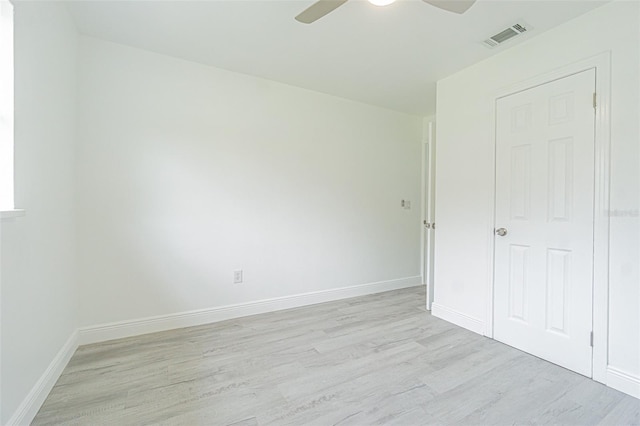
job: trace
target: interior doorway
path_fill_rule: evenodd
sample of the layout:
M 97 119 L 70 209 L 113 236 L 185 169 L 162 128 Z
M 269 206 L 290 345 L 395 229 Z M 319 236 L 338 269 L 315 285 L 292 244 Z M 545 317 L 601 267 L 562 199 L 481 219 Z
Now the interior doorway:
M 426 309 L 430 311 L 433 302 L 434 288 L 434 255 L 435 233 L 435 142 L 434 133 L 435 129 L 435 125 L 433 120 L 425 121 L 424 130 L 425 137 L 423 144 L 423 183 L 422 187 L 423 191 L 422 238 L 422 271 L 423 283 L 426 287 Z

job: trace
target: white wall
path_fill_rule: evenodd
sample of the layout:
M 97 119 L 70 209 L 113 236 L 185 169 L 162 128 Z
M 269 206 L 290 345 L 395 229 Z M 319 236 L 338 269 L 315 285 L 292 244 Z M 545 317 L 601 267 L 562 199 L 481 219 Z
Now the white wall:
M 639 241 L 640 231 L 638 214 L 640 187 L 639 162 L 639 60 L 640 40 L 638 36 L 639 16 L 639 2 L 622 2 L 608 4 L 520 45 L 438 82 L 437 177 L 437 194 L 436 215 L 438 243 L 436 249 L 436 302 L 479 331 L 484 330 L 487 316 L 487 293 L 491 263 L 493 167 L 492 111 L 495 94 L 499 89 L 606 51 L 611 51 L 612 58 L 611 149 L 611 200 L 610 267 L 609 366 L 623 372 L 640 383 L 640 308 Z M 459 266 L 463 259 L 464 269 Z
M 80 55 L 78 178 L 78 216 L 79 278 L 81 289 L 81 325 L 88 326 L 388 280 L 420 276 L 419 243 L 421 122 L 420 118 L 98 40 L 82 37 Z M 243 268 L 245 283 L 232 284 L 232 271 Z M 401 198 L 413 201 L 413 210 L 400 208 Z
M 5 423 L 11 418 L 60 350 L 77 328 L 77 290 L 75 286 L 74 245 L 74 151 L 77 35 L 74 26 L 63 7 L 55 3 L 15 2 L 15 193 L 16 207 L 26 209 L 26 216 L 1 221 L 1 279 L 0 283 L 1 319 L 1 424 Z

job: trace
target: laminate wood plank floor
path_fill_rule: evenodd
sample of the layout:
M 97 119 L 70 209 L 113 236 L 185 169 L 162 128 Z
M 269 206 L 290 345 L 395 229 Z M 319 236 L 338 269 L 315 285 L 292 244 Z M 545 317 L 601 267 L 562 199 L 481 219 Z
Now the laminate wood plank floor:
M 237 319 L 207 325 L 163 332 L 79 347 L 34 420 L 33 425 L 65 424 L 84 425 L 352 425 L 495 424 L 640 425 L 640 401 L 555 365 L 433 317 L 424 308 L 423 286 Z

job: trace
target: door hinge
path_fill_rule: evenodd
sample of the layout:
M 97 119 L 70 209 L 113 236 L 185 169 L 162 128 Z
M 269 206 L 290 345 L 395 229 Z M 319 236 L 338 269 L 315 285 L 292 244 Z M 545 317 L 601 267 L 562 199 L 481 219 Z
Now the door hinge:
M 594 345 L 594 334 L 592 330 L 590 333 L 590 346 L 593 347 Z
M 593 94 L 593 108 L 595 109 L 597 106 L 597 95 L 595 91 Z

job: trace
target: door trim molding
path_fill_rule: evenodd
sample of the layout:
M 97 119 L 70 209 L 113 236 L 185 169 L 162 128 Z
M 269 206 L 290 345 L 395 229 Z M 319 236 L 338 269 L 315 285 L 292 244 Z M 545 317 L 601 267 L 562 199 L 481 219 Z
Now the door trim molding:
M 430 145 L 429 141 L 423 141 L 421 154 L 422 166 L 421 198 L 422 198 L 420 227 L 421 247 L 421 270 L 422 284 L 426 286 L 428 283 L 428 265 L 426 260 L 427 244 L 427 235 L 423 221 L 424 220 L 428 220 L 428 208 L 429 202 L 427 194 L 428 182 L 428 166 L 426 157 L 429 152 L 430 155 Z M 427 310 L 429 309 L 427 305 Z
M 423 222 L 425 220 L 429 223 L 434 222 L 433 208 L 434 202 L 434 175 L 435 171 L 434 150 L 435 152 L 434 139 L 433 118 L 428 118 L 423 120 L 423 136 L 421 156 L 422 164 L 422 180 L 421 184 L 422 212 L 420 223 L 421 255 L 421 270 L 422 282 L 425 286 L 426 292 L 426 310 L 430 311 L 433 303 L 433 296 L 434 292 L 433 285 L 433 270 L 434 266 L 432 249 L 433 251 L 433 231 L 426 228 Z
M 421 209 L 420 232 L 421 249 L 420 258 L 420 267 L 421 283 L 426 286 L 427 285 L 426 266 L 425 258 L 426 252 L 426 234 L 423 220 L 426 220 L 427 214 L 427 207 L 428 201 L 425 195 L 427 186 L 426 179 L 427 181 L 427 170 L 426 172 L 427 165 L 425 159 L 426 152 L 429 150 L 429 142 L 424 138 L 421 144 L 421 162 L 422 166 L 421 175 Z
M 608 304 L 609 282 L 609 225 L 610 149 L 610 128 L 611 118 L 610 114 L 611 78 L 611 53 L 607 51 L 602 53 L 503 88 L 495 92 L 492 116 L 493 122 L 491 139 L 493 143 L 494 151 L 492 169 L 494 173 L 492 177 L 493 189 L 490 202 L 491 212 L 489 223 L 495 224 L 495 202 L 496 166 L 495 162 L 497 106 L 498 99 L 591 69 L 595 69 L 596 79 L 597 104 L 595 110 L 595 129 L 594 133 L 595 147 L 594 219 L 593 296 L 593 320 L 592 327 L 594 335 L 592 363 L 592 379 L 607 384 L 608 348 Z M 494 260 L 495 239 L 493 229 L 486 230 L 489 234 L 489 261 L 486 322 L 485 336 L 493 338 L 494 290 Z

